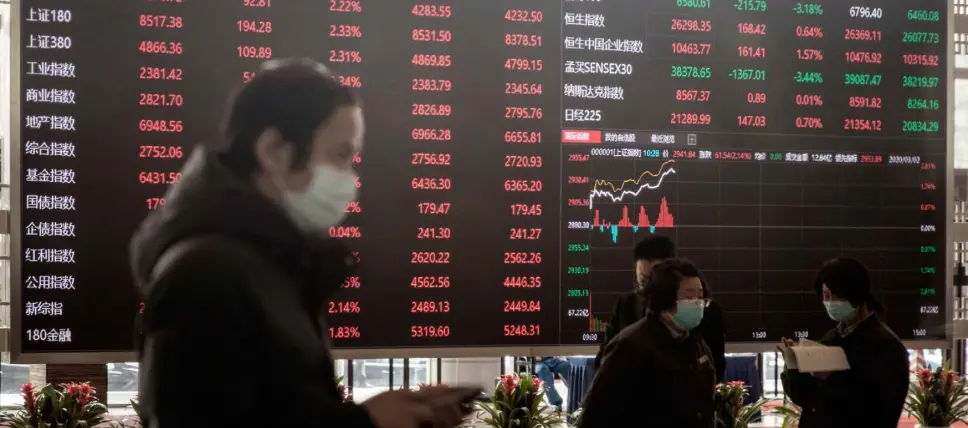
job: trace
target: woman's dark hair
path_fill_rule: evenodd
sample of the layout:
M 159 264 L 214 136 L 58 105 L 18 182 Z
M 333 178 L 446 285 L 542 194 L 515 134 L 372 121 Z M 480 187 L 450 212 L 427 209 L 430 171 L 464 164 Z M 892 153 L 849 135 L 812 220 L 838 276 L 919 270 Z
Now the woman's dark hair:
M 646 287 L 647 305 L 650 313 L 657 314 L 672 308 L 676 305 L 680 283 L 683 278 L 699 278 L 702 282 L 702 277 L 697 267 L 690 261 L 683 259 L 669 259 L 656 264 L 652 270 L 650 280 Z
M 634 261 L 645 260 L 662 260 L 676 257 L 675 246 L 670 238 L 662 235 L 655 235 L 644 239 L 637 244 L 634 249 Z
M 340 84 L 325 66 L 310 59 L 298 59 L 276 60 L 265 63 L 251 80 L 232 97 L 228 114 L 223 124 L 223 134 L 227 144 L 221 156 L 230 169 L 242 175 L 251 175 L 259 170 L 253 146 L 263 132 L 271 128 L 277 130 L 285 142 L 292 145 L 294 149 L 293 169 L 301 169 L 308 163 L 315 131 L 330 119 L 340 107 L 359 105 L 359 100 L 352 90 Z
M 818 294 L 822 294 L 823 287 L 825 284 L 832 294 L 847 301 L 854 307 L 859 307 L 866 305 L 869 310 L 879 314 L 884 313 L 886 309 L 883 305 L 872 293 L 872 283 L 868 269 L 858 260 L 850 258 L 835 258 L 824 263 L 817 274 L 814 284 L 815 289 Z

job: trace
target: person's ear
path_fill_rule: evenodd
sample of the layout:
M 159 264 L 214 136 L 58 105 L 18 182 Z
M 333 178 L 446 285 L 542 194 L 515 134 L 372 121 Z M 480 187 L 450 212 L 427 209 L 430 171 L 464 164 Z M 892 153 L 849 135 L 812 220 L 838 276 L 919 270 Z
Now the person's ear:
M 253 149 L 261 170 L 274 175 L 281 174 L 289 170 L 292 164 L 293 157 L 292 148 L 289 144 L 285 144 L 279 131 L 274 128 L 266 128 L 255 141 Z

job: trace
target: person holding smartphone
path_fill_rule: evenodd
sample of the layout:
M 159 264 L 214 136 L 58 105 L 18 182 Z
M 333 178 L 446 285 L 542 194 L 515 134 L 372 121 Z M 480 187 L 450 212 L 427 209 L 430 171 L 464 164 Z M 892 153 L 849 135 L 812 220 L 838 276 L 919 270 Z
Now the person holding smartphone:
M 225 125 L 223 145 L 197 148 L 190 156 L 178 181 L 165 196 L 166 203 L 146 219 L 132 241 L 132 268 L 145 303 L 140 344 L 141 377 L 139 390 L 143 420 L 150 428 L 254 427 L 273 426 L 381 428 L 452 428 L 460 423 L 476 389 L 430 388 L 418 392 L 402 390 L 384 392 L 361 404 L 343 402 L 334 380 L 334 365 L 324 319 L 326 303 L 356 266 L 353 252 L 327 236 L 328 228 L 342 223 L 346 205 L 356 199 L 354 157 L 362 150 L 364 126 L 360 99 L 320 64 L 306 59 L 268 62 L 233 98 Z M 203 388 L 205 400 L 185 396 Z

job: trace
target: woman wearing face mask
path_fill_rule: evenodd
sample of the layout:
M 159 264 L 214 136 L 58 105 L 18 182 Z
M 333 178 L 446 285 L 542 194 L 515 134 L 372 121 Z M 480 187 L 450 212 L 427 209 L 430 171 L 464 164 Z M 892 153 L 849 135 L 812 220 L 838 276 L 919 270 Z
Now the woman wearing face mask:
M 855 259 L 839 258 L 826 262 L 820 270 L 815 281 L 816 292 L 821 296 L 828 315 L 838 325 L 819 340 L 826 346 L 839 346 L 843 348 L 850 366 L 850 370 L 830 373 L 802 373 L 796 370 L 785 370 L 781 377 L 785 391 L 796 405 L 802 407 L 801 428 L 835 428 L 842 427 L 897 428 L 908 390 L 909 380 L 908 353 L 902 342 L 880 319 L 885 307 L 872 295 L 870 276 L 865 266 Z M 783 338 L 784 344 L 792 347 L 793 341 Z M 845 410 L 845 405 L 853 409 L 865 409 L 861 411 Z
M 709 428 L 713 410 L 712 391 L 716 382 L 714 359 L 700 334 L 691 331 L 701 323 L 706 305 L 700 273 L 692 263 L 678 258 L 659 263 L 653 267 L 650 280 L 646 287 L 648 312 L 645 318 L 622 330 L 606 347 L 602 363 L 585 398 L 579 428 L 639 427 Z
M 179 182 L 166 194 L 166 204 L 147 218 L 132 242 L 132 267 L 145 303 L 140 347 L 141 379 L 139 390 L 144 419 L 152 428 L 225 426 L 225 415 L 211 409 L 234 408 L 233 427 L 265 427 L 264 409 L 285 409 L 285 418 L 302 427 L 410 428 L 455 426 L 462 418 L 460 403 L 469 392 L 450 388 L 432 388 L 427 392 L 389 391 L 360 404 L 344 403 L 334 383 L 334 367 L 322 312 L 326 302 L 354 268 L 355 258 L 347 249 L 326 237 L 328 228 L 341 223 L 347 203 L 356 199 L 354 156 L 362 149 L 363 121 L 359 100 L 322 66 L 307 59 L 269 62 L 234 98 L 225 124 L 225 146 L 195 149 L 185 166 Z M 185 400 L 185 392 L 197 389 L 199 380 L 204 378 L 207 400 Z

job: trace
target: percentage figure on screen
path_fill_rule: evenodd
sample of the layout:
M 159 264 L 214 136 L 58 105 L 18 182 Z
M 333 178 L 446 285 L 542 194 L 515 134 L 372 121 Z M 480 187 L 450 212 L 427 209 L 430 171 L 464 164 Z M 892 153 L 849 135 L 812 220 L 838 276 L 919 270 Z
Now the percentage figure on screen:
M 362 38 L 363 34 L 361 27 L 357 25 L 351 25 L 335 24 L 329 26 L 329 36 L 336 38 Z
M 824 127 L 822 119 L 818 117 L 797 117 L 795 120 L 796 127 L 800 129 L 823 129 Z
M 344 209 L 345 214 L 346 213 L 362 213 L 363 211 L 359 202 L 357 201 L 353 201 L 348 203 Z
M 821 4 L 813 3 L 796 3 L 796 5 L 792 8 L 793 12 L 799 15 L 803 15 L 822 16 L 824 12 Z
M 796 104 L 800 106 L 823 106 L 824 104 L 822 95 L 816 94 L 797 94 L 795 98 Z
M 797 49 L 797 56 L 799 60 L 810 61 L 822 61 L 824 58 L 822 50 L 818 49 Z
M 822 84 L 824 81 L 823 76 L 821 72 L 806 72 L 798 71 L 794 76 L 794 81 L 798 83 L 809 84 Z
M 328 233 L 330 238 L 355 239 L 361 238 L 362 234 L 360 228 L 356 226 L 334 226 L 329 228 Z
M 931 182 L 926 182 L 921 184 L 921 189 L 925 191 L 930 191 L 937 190 L 937 187 L 935 183 Z
M 937 167 L 936 163 L 932 162 L 922 162 L 921 164 L 921 168 L 919 168 L 923 171 L 931 170 L 935 170 L 938 168 Z
M 338 76 L 339 83 L 344 86 L 352 88 L 361 88 L 363 85 L 360 76 Z
M 360 313 L 360 307 L 358 301 L 329 301 L 329 307 L 328 312 L 331 314 L 339 314 Z
M 341 288 L 348 289 L 356 289 L 361 288 L 361 281 L 359 276 L 350 276 L 341 284 Z
M 361 337 L 361 333 L 358 326 L 338 326 L 336 327 L 330 327 L 329 332 L 330 338 L 337 339 L 356 339 Z
M 822 27 L 816 26 L 797 26 L 795 32 L 798 37 L 802 38 L 806 38 L 823 39 L 824 35 Z
M 330 0 L 330 5 L 329 9 L 331 12 L 352 13 L 359 13 L 363 12 L 363 8 L 360 0 Z
M 362 56 L 360 52 L 361 51 L 353 50 L 331 49 L 329 52 L 329 62 L 334 63 L 362 63 Z

